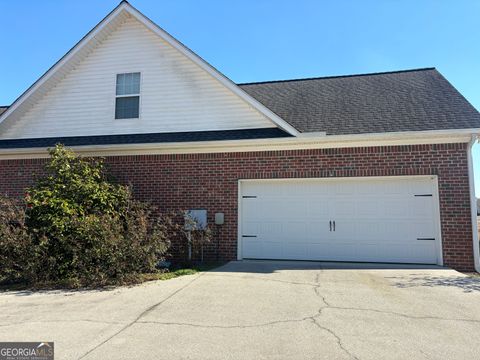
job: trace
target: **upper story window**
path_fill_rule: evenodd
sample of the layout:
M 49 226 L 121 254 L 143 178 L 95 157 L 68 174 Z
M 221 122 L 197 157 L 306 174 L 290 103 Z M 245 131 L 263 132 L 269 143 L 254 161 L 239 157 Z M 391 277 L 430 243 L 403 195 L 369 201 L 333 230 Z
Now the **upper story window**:
M 117 74 L 116 81 L 116 90 L 115 113 L 115 119 L 122 119 L 139 118 L 140 92 L 140 72 L 128 73 Z

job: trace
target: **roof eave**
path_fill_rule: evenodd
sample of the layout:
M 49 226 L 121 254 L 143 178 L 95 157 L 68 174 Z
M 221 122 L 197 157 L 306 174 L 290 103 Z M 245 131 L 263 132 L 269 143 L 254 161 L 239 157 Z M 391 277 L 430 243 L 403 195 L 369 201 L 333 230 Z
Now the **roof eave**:
M 295 150 L 359 147 L 391 146 L 404 145 L 420 145 L 450 143 L 468 143 L 474 135 L 480 135 L 480 128 L 463 129 L 420 131 L 389 133 L 378 133 L 347 135 L 333 135 L 305 136 L 284 138 L 241 140 L 209 141 L 201 142 L 161 143 L 75 146 L 71 147 L 74 151 L 85 156 L 117 156 L 140 155 L 167 154 L 212 153 Z M 48 154 L 47 148 L 18 148 L 14 149 L 0 149 L 0 160 L 47 158 Z

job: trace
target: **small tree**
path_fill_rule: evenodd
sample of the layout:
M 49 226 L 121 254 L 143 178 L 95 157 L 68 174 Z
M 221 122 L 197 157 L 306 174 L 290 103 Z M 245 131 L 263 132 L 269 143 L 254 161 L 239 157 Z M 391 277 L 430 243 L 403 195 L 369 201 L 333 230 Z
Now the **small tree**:
M 64 282 L 72 286 L 99 285 L 132 281 L 139 273 L 155 271 L 156 264 L 165 254 L 169 245 L 169 239 L 176 227 L 167 216 L 162 218 L 152 216 L 153 207 L 135 200 L 129 187 L 113 183 L 107 179 L 102 159 L 89 159 L 78 156 L 61 145 L 57 145 L 54 149 L 50 150 L 50 160 L 45 167 L 45 175 L 32 187 L 28 189 L 25 199 L 26 203 L 25 228 L 31 242 L 29 272 L 24 272 L 23 277 L 31 283 L 48 282 Z
M 192 260 L 193 252 L 195 250 L 200 253 L 200 261 L 203 262 L 204 260 L 204 246 L 210 243 L 213 237 L 213 230 L 209 225 L 203 226 L 199 224 L 198 220 L 191 216 L 188 212 L 184 212 L 184 216 L 183 237 L 185 239 L 186 257 L 186 261 L 191 264 Z

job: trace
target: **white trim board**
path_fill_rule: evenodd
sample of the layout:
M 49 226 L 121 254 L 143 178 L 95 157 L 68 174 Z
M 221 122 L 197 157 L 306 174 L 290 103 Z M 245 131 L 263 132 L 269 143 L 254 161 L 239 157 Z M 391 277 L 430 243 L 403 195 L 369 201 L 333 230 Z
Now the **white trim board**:
M 117 156 L 140 155 L 211 153 L 249 152 L 270 151 L 297 150 L 365 147 L 386 146 L 461 143 L 469 143 L 472 134 L 480 134 L 480 129 L 466 129 L 464 130 L 448 130 L 413 132 L 368 134 L 328 136 L 322 134 L 315 136 L 303 136 L 287 138 L 215 141 L 167 143 L 105 145 L 73 146 L 69 147 L 83 156 Z M 47 148 L 16 148 L 12 149 L 0 149 L 0 160 L 42 158 L 48 157 Z

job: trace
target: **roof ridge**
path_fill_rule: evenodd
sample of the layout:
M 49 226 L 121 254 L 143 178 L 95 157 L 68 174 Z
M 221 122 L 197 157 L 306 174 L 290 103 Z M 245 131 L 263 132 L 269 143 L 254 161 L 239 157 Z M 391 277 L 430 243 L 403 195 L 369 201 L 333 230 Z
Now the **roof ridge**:
M 271 80 L 255 82 L 237 83 L 238 86 L 247 85 L 261 84 L 272 83 L 278 83 L 299 81 L 320 80 L 324 79 L 341 78 L 357 77 L 370 76 L 389 74 L 402 73 L 422 71 L 427 71 L 436 70 L 436 67 L 427 67 L 423 68 L 419 68 L 402 70 L 379 72 L 365 73 L 357 74 L 343 75 L 339 75 L 316 77 L 312 77 L 291 79 L 275 80 Z

